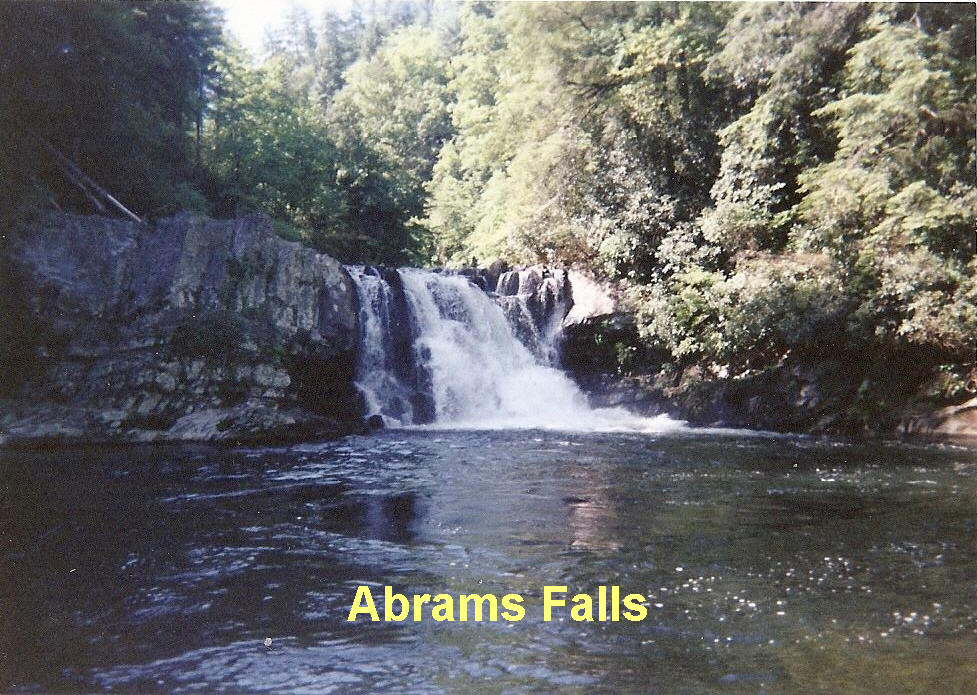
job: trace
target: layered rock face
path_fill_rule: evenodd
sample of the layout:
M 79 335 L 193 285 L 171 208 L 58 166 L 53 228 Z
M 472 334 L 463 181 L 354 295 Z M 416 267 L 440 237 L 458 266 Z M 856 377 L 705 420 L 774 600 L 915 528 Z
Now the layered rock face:
M 262 441 L 335 435 L 359 428 L 360 405 L 353 384 L 358 336 L 358 304 L 350 277 L 337 261 L 274 235 L 269 219 L 255 216 L 225 222 L 183 215 L 159 221 L 154 227 L 99 217 L 53 216 L 7 235 L 5 296 L 2 309 L 6 357 L 0 384 L 4 398 L 0 407 L 0 441 L 10 444 L 33 442 L 193 440 Z

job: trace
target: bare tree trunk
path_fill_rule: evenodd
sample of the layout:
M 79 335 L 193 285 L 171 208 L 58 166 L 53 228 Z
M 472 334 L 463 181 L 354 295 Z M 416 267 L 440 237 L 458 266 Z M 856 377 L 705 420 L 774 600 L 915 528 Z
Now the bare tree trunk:
M 52 154 L 65 175 L 75 186 L 79 188 L 89 201 L 101 212 L 105 212 L 105 207 L 88 189 L 92 189 L 125 215 L 137 222 L 142 222 L 141 218 L 127 208 L 106 190 L 100 186 L 75 164 L 43 137 L 31 129 L 21 124 L 16 124 L 26 133 L 42 145 L 48 152 Z

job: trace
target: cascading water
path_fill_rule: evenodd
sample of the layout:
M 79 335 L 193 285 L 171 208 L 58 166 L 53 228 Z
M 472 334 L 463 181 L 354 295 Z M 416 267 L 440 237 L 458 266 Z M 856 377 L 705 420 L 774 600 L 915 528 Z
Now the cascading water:
M 559 339 L 562 322 L 572 303 L 569 296 L 567 274 L 560 270 L 559 275 L 531 268 L 530 269 L 509 271 L 500 274 L 496 287 L 496 299 L 517 338 L 543 363 L 557 368 L 560 363 Z
M 665 417 L 639 418 L 622 409 L 591 409 L 579 388 L 558 367 L 558 326 L 570 305 L 565 283 L 534 270 L 505 273 L 499 279 L 495 300 L 465 277 L 422 270 L 349 267 L 360 297 L 361 345 L 357 379 L 369 415 L 380 414 L 389 426 L 433 424 L 438 427 L 481 428 L 527 428 L 661 430 L 681 425 Z
M 399 271 L 364 267 L 347 267 L 357 289 L 360 306 L 360 352 L 357 370 L 357 385 L 364 396 L 367 414 L 379 414 L 392 424 L 400 425 L 430 422 L 434 418 L 427 375 L 421 372 L 414 353 L 414 327 Z

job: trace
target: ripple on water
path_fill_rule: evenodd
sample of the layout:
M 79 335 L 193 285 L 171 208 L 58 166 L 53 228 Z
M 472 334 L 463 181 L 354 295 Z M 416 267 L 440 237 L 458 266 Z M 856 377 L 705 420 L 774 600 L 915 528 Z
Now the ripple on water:
M 292 447 L 115 449 L 79 454 L 21 454 L 0 460 L 4 483 L 0 529 L 5 618 L 0 624 L 0 643 L 17 672 L 0 670 L 0 689 L 69 690 L 265 691 L 370 692 L 393 687 L 419 692 L 493 691 L 842 692 L 852 682 L 868 693 L 965 691 L 973 683 L 977 601 L 977 456 L 972 448 L 683 431 L 674 433 L 464 432 L 409 430 Z M 346 623 L 351 596 L 360 584 L 408 593 L 520 593 L 526 597 L 527 618 L 520 623 Z M 645 594 L 649 616 L 641 623 L 575 623 L 565 613 L 550 623 L 542 621 L 542 587 L 552 583 L 590 594 L 602 583 Z

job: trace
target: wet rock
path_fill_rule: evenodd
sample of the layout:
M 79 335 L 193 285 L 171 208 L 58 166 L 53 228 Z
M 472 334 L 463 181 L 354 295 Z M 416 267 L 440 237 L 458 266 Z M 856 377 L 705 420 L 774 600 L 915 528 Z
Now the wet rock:
M 977 398 L 973 398 L 961 404 L 920 413 L 907 417 L 900 427 L 901 431 L 908 433 L 977 437 Z
M 440 272 L 464 276 L 481 289 L 488 292 L 495 292 L 500 278 L 509 268 L 508 264 L 498 258 L 486 267 L 468 267 L 457 269 L 444 269 Z
M 636 413 L 650 416 L 664 413 L 695 425 L 737 427 L 769 431 L 845 435 L 913 434 L 951 436 L 977 436 L 977 398 L 956 406 L 936 408 L 914 403 L 912 390 L 890 408 L 867 407 L 863 395 L 869 388 L 879 388 L 878 382 L 865 376 L 850 360 L 825 358 L 812 363 L 796 363 L 789 360 L 757 372 L 737 377 L 719 377 L 694 367 L 678 370 L 662 362 L 661 371 L 624 375 L 602 370 L 592 361 L 577 362 L 575 376 L 594 407 L 622 406 Z
M 563 322 L 573 303 L 572 294 L 567 271 L 540 266 L 505 271 L 500 274 L 495 289 L 496 298 L 517 338 L 543 362 L 555 366 L 559 365 Z

